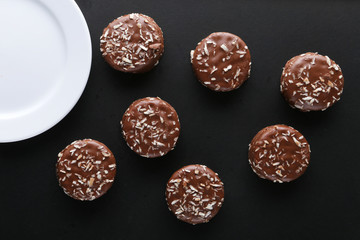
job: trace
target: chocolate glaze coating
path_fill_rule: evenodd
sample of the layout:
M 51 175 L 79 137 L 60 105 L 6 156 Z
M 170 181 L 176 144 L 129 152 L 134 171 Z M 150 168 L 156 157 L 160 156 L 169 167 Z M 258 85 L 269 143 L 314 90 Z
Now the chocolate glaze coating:
M 224 201 L 224 187 L 222 182 L 216 173 L 204 165 L 198 165 L 196 164 L 183 167 L 174 173 L 168 181 L 165 194 L 169 210 L 173 212 L 178 219 L 191 224 L 205 223 L 212 219 L 219 211 Z
M 166 154 L 175 147 L 178 138 L 180 133 L 180 124 L 178 116 L 174 108 L 167 102 L 159 98 L 147 97 L 136 101 L 131 104 L 124 114 L 121 123 L 123 135 L 129 147 L 141 156 L 149 158 L 153 158 L 165 155 Z
M 339 100 L 342 93 L 343 92 L 344 80 L 340 67 L 332 60 L 328 57 L 315 53 L 308 52 L 294 57 L 287 62 L 282 73 L 280 89 L 284 97 L 289 104 L 289 105 L 302 111 L 312 111 L 325 110 Z
M 161 29 L 152 18 L 142 14 L 133 13 L 123 16 L 122 16 L 112 22 L 104 29 L 103 34 L 100 39 L 100 49 L 104 58 L 114 69 L 125 72 L 138 73 L 143 73 L 151 70 L 155 66 L 157 65 L 164 51 L 164 43 L 163 34 Z
M 63 189 L 66 194 L 75 199 L 85 201 L 83 200 L 90 201 L 100 197 L 107 192 L 110 187 L 111 187 L 115 177 L 116 171 L 116 163 L 115 158 L 111 151 L 102 143 L 91 139 L 76 140 L 58 154 L 58 160 L 56 166 L 56 170 L 59 184 Z
M 230 91 L 239 88 L 250 75 L 251 62 L 251 58 L 249 50 L 244 41 L 239 37 L 233 34 L 225 32 L 216 32 L 211 34 L 200 42 L 197 46 L 195 50 L 191 51 L 191 62 L 197 78 L 202 84 L 212 90 L 222 92 Z
M 289 182 L 301 176 L 307 168 L 310 160 L 310 146 L 302 134 L 293 128 L 285 125 L 274 125 L 265 128 L 258 132 L 249 145 L 249 151 L 248 155 L 250 164 L 253 170 L 259 177 L 280 183 L 285 182 Z

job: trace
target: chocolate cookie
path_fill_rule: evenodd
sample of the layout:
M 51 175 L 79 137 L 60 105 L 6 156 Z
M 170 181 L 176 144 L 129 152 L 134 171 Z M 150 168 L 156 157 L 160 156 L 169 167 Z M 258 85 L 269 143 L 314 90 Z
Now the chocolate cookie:
M 343 92 L 344 80 L 340 67 L 332 60 L 327 56 L 323 56 L 319 54 L 308 52 L 294 57 L 287 62 L 282 72 L 280 89 L 284 97 L 289 104 L 289 105 L 302 111 L 312 111 L 325 110 L 339 100 L 342 93 Z
M 125 72 L 138 73 L 143 73 L 148 71 L 158 64 L 164 50 L 164 42 L 162 30 L 155 22 L 152 18 L 142 14 L 134 13 L 128 15 L 122 16 L 112 22 L 104 29 L 103 34 L 100 39 L 100 49 L 104 58 L 114 69 Z
M 308 167 L 310 158 L 310 146 L 302 134 L 293 128 L 285 125 L 273 125 L 263 129 L 254 137 L 249 146 L 249 162 L 253 170 L 259 177 L 270 180 L 274 182 L 289 182 L 301 176 Z
M 222 205 L 224 200 L 224 187 L 222 182 L 216 173 L 204 165 L 198 165 L 197 164 L 183 167 L 174 173 L 168 181 L 165 194 L 169 210 L 173 212 L 179 220 L 192 224 L 205 223 L 212 219 L 218 212 Z
M 91 139 L 76 140 L 58 154 L 58 159 L 56 167 L 57 176 L 59 181 L 59 184 L 63 189 L 66 194 L 75 199 L 85 201 L 83 200 L 90 201 L 100 197 L 107 192 L 110 187 L 111 187 L 115 177 L 116 171 L 116 163 L 115 158 L 111 151 L 102 143 Z
M 162 156 L 166 154 L 175 147 L 180 131 L 180 125 L 178 116 L 174 108 L 168 103 L 159 98 L 147 97 L 136 101 L 131 104 L 124 114 L 121 123 L 124 138 L 131 149 L 143 157 L 152 158 Z
M 191 62 L 197 78 L 202 84 L 212 90 L 222 92 L 230 91 L 239 88 L 250 75 L 251 63 L 251 58 L 249 50 L 244 41 L 239 37 L 233 34 L 225 32 L 216 32 L 211 34 L 200 42 L 197 46 L 196 49 L 191 51 Z

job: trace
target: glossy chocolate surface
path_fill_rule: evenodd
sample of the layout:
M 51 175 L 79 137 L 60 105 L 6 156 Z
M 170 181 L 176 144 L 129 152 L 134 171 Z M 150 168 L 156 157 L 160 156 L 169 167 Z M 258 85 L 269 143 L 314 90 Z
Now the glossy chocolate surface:
M 164 42 L 162 30 L 151 17 L 141 14 L 133 13 L 117 18 L 104 29 L 103 34 L 100 39 L 100 49 L 104 58 L 114 69 L 125 72 L 138 73 L 142 73 L 150 71 L 153 67 L 157 65 L 164 51 Z
M 249 145 L 249 162 L 253 170 L 259 177 L 280 183 L 285 182 L 289 182 L 296 179 L 302 175 L 308 167 L 310 159 L 310 148 L 308 143 L 302 134 L 293 128 L 285 125 L 274 125 L 265 128 L 258 132 Z
M 251 60 L 249 49 L 243 40 L 239 37 L 233 34 L 225 32 L 216 32 L 211 34 L 199 43 L 194 51 L 191 51 L 191 60 L 194 72 L 199 81 L 205 86 L 214 91 L 227 92 L 239 88 L 243 83 L 250 76 Z
M 169 210 L 173 212 L 178 219 L 191 224 L 205 223 L 212 219 L 219 211 L 224 201 L 224 185 L 217 174 L 206 166 L 197 164 L 183 167 L 174 173 L 168 181 L 165 194 Z
M 342 93 L 343 92 L 344 80 L 340 67 L 332 60 L 327 56 L 325 56 L 315 53 L 308 52 L 294 57 L 287 62 L 282 73 L 280 89 L 284 97 L 292 107 L 296 108 L 302 111 L 314 111 L 325 110 L 339 100 Z
M 177 141 L 180 133 L 180 124 L 178 116 L 174 108 L 167 102 L 159 98 L 147 97 L 136 101 L 131 104 L 124 114 L 121 123 L 124 138 L 131 149 L 143 157 L 151 158 L 163 156 L 175 147 Z
M 91 139 L 76 140 L 58 154 L 58 160 L 56 166 L 56 170 L 59 184 L 63 189 L 66 194 L 75 199 L 85 201 L 83 200 L 90 201 L 100 197 L 107 192 L 112 185 L 116 174 L 116 163 L 115 158 L 111 151 L 102 143 Z

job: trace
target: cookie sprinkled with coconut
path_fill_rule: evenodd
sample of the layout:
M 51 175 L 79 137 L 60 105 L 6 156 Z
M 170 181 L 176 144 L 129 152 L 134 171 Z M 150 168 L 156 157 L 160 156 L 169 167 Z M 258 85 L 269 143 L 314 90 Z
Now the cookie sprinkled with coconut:
M 285 125 L 273 125 L 263 129 L 254 137 L 249 146 L 249 163 L 253 170 L 259 177 L 280 183 L 293 181 L 302 175 L 308 167 L 310 159 L 310 147 L 307 141 L 302 134 L 293 128 Z
M 204 165 L 195 164 L 183 167 L 174 173 L 168 181 L 165 194 L 169 210 L 173 212 L 179 220 L 192 224 L 206 223 L 211 220 L 219 211 L 224 201 L 224 185 L 217 173 L 216 173 Z
M 59 184 L 63 189 L 66 194 L 75 199 L 83 201 L 90 201 L 99 198 L 109 190 L 114 180 L 116 172 L 116 163 L 115 158 L 111 151 L 103 143 L 90 139 L 76 140 L 58 154 L 58 160 L 56 166 L 56 170 Z
M 238 88 L 250 77 L 251 61 L 250 51 L 244 41 L 239 37 L 233 34 L 225 32 L 217 32 L 211 34 L 200 42 L 197 46 L 196 49 L 191 51 L 191 62 L 195 73 L 199 81 L 205 86 L 212 90 L 222 92 L 230 91 Z
M 159 98 L 147 97 L 136 101 L 131 104 L 124 114 L 121 123 L 123 135 L 129 147 L 134 151 L 143 157 L 152 158 L 163 156 L 173 149 L 174 149 L 180 133 L 180 124 L 178 116 L 174 108 L 167 102 Z
M 100 49 L 103 57 L 114 69 L 125 72 L 138 73 L 142 73 L 150 71 L 153 67 L 157 65 L 164 51 L 164 42 L 162 30 L 151 17 L 141 14 L 133 13 L 117 18 L 105 28 L 100 39 Z
M 287 62 L 283 70 L 281 78 L 280 90 L 285 99 L 291 107 L 296 108 L 303 112 L 325 110 L 338 101 L 339 101 L 343 91 L 344 81 L 343 75 L 340 67 L 332 60 L 328 56 L 324 56 L 316 53 L 309 52 L 294 57 Z

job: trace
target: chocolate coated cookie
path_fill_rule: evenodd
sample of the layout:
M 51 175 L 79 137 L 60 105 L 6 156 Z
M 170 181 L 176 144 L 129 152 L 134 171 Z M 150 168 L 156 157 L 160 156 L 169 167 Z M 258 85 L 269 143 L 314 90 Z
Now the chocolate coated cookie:
M 293 128 L 285 125 L 274 125 L 265 128 L 258 132 L 249 145 L 249 151 L 248 156 L 250 165 L 255 173 L 262 178 L 281 183 L 284 182 L 289 182 L 296 179 L 302 175 L 308 167 L 310 159 L 310 146 L 302 134 Z
M 282 73 L 280 89 L 283 96 L 289 104 L 289 105 L 302 111 L 312 111 L 325 110 L 339 100 L 342 93 L 343 92 L 344 80 L 340 67 L 332 60 L 327 56 L 325 56 L 315 53 L 308 52 L 294 57 L 287 62 Z
M 63 189 L 66 194 L 75 199 L 85 201 L 83 200 L 90 201 L 95 199 L 105 194 L 112 185 L 116 174 L 116 163 L 115 158 L 111 151 L 102 143 L 91 139 L 76 140 L 58 154 L 58 160 L 56 166 L 56 170 L 59 184 Z
M 250 51 L 244 41 L 239 37 L 233 34 L 225 32 L 216 32 L 211 34 L 200 42 L 197 46 L 195 50 L 191 51 L 191 60 L 194 72 L 199 81 L 205 86 L 212 90 L 222 92 L 230 91 L 236 89 L 242 85 L 245 80 L 247 80 L 250 75 L 251 61 Z
M 178 138 L 180 133 L 180 124 L 178 116 L 174 108 L 167 102 L 159 98 L 147 97 L 136 101 L 131 104 L 124 114 L 121 123 L 124 138 L 131 149 L 143 157 L 152 158 L 162 156 L 166 154 L 175 147 Z
M 164 51 L 164 43 L 163 34 L 161 29 L 152 18 L 142 14 L 133 13 L 123 16 L 122 16 L 112 22 L 104 29 L 103 34 L 100 39 L 100 49 L 104 58 L 114 69 L 125 72 L 138 73 L 143 73 L 151 70 L 153 67 L 157 65 Z
M 222 182 L 216 173 L 204 165 L 200 165 L 196 164 L 183 167 L 174 173 L 168 181 L 165 194 L 169 210 L 173 212 L 179 220 L 192 224 L 205 223 L 212 219 L 219 211 L 224 201 L 224 187 Z

